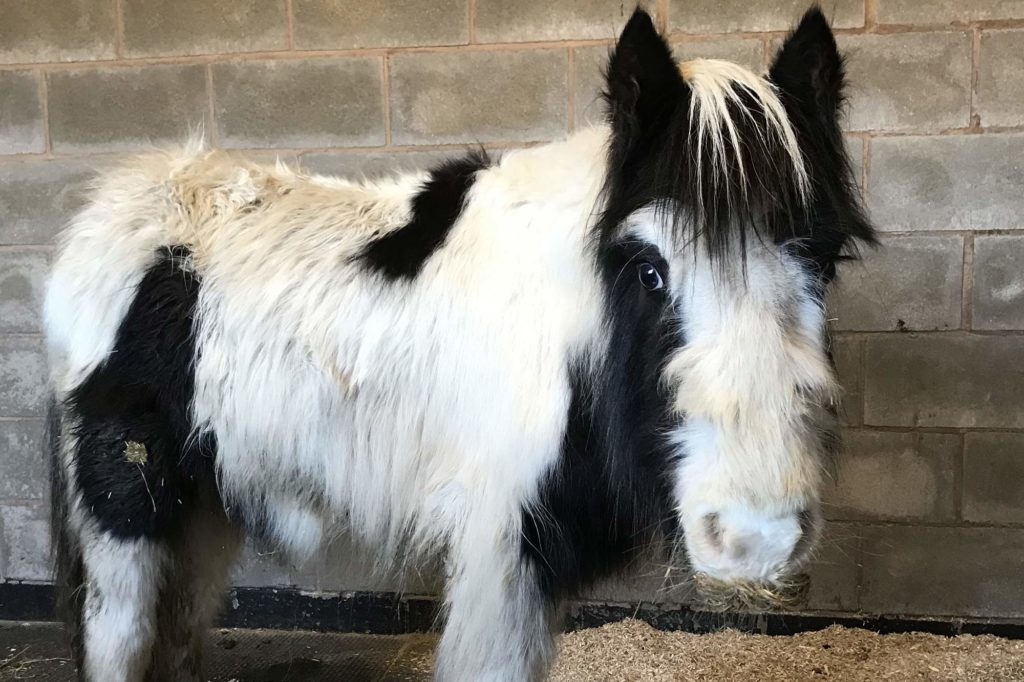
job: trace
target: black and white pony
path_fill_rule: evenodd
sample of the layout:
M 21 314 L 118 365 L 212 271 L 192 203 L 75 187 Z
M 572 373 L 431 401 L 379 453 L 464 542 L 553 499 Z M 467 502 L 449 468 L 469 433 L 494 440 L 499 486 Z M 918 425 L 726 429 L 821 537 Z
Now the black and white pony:
M 554 143 L 505 154 L 500 160 L 472 154 L 425 172 L 360 183 L 256 165 L 200 148 L 144 156 L 104 174 L 92 200 L 67 230 L 48 286 L 45 314 L 56 400 L 55 537 L 82 676 L 93 682 L 200 679 L 199 648 L 244 535 L 301 561 L 341 530 L 374 549 L 382 564 L 403 564 L 439 552 L 446 568 L 445 625 L 435 669 L 438 680 L 513 681 L 543 678 L 552 657 L 560 603 L 654 544 L 681 545 L 695 573 L 725 588 L 775 589 L 804 564 L 819 529 L 819 497 L 834 439 L 834 384 L 822 300 L 837 263 L 855 242 L 873 241 L 853 184 L 837 120 L 844 70 L 826 19 L 813 8 L 782 47 L 766 77 L 716 59 L 677 63 L 647 14 L 636 11 L 615 46 L 606 73 L 607 122 Z

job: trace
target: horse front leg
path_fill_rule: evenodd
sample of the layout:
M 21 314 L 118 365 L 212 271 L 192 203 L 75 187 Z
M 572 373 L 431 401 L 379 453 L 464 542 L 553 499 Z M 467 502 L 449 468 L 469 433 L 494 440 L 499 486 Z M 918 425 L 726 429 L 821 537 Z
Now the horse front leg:
M 517 524 L 486 523 L 486 514 L 475 517 L 449 558 L 446 599 L 447 621 L 439 646 L 434 679 L 444 682 L 520 682 L 544 679 L 555 653 L 555 629 L 559 624 L 557 606 L 542 593 L 533 567 L 522 556 Z

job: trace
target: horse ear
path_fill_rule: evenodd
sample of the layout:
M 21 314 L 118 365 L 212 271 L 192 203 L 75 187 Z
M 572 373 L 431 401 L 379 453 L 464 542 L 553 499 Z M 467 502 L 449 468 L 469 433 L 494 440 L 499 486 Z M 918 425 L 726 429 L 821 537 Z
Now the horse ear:
M 615 132 L 630 140 L 640 131 L 646 129 L 662 116 L 670 103 L 675 104 L 685 85 L 669 46 L 656 29 L 649 14 L 638 7 L 625 26 L 613 51 L 607 68 L 605 97 L 608 105 L 608 116 Z
M 769 72 L 770 79 L 785 93 L 792 97 L 808 116 L 821 120 L 830 125 L 836 125 L 845 85 L 844 59 L 839 53 L 834 36 L 827 20 L 817 5 L 808 10 L 797 27 L 787 38 L 775 58 Z

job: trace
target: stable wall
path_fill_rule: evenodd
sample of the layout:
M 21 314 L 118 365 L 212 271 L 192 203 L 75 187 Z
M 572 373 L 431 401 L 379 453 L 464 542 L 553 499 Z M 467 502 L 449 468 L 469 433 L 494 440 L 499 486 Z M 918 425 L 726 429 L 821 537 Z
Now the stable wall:
M 11 581 L 49 581 L 43 414 L 47 395 L 38 309 L 53 237 L 77 205 L 88 173 L 132 151 L 177 141 L 200 125 L 214 144 L 328 173 L 374 173 L 392 167 L 416 168 L 478 142 L 495 151 L 557 138 L 599 116 L 599 68 L 632 6 L 617 0 L 219 0 L 16 0 L 0 4 L 0 579 Z M 814 569 L 807 611 L 1024 618 L 1024 218 L 1024 3 L 975 0 L 827 0 L 853 81 L 846 137 L 871 212 L 882 234 L 883 248 L 846 269 L 831 306 L 838 367 L 845 388 L 846 450 L 828 508 L 829 534 Z M 760 70 L 807 3 L 789 0 L 662 0 L 651 4 L 681 57 L 725 57 Z M 290 585 L 321 592 L 392 588 L 391 582 L 370 581 L 350 550 L 339 546 L 313 565 L 288 569 L 250 551 L 236 575 L 237 585 Z M 650 565 L 635 578 L 603 585 L 591 596 L 599 602 L 685 601 L 686 591 L 660 592 L 662 569 Z M 410 585 L 412 591 L 430 591 L 430 579 Z

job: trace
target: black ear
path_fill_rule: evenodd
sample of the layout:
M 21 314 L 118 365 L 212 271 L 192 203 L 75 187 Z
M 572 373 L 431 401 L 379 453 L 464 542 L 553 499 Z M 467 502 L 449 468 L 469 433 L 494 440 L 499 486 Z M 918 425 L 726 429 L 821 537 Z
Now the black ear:
M 614 131 L 619 139 L 632 140 L 639 132 L 647 129 L 662 117 L 676 103 L 685 85 L 669 46 L 656 29 L 650 16 L 644 10 L 637 8 L 625 27 L 614 49 L 607 69 L 605 98 L 608 106 L 608 115 Z
M 782 91 L 794 99 L 808 117 L 820 120 L 830 125 L 837 124 L 839 109 L 842 103 L 845 80 L 844 60 L 838 51 L 835 39 L 827 20 L 817 5 L 808 10 L 797 27 L 787 38 L 776 56 L 770 71 L 770 78 Z

